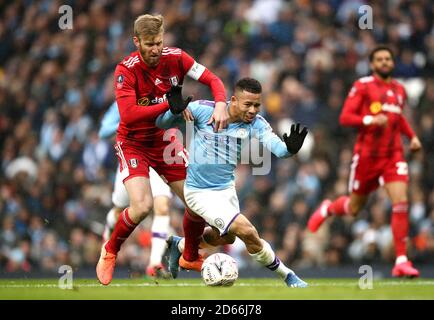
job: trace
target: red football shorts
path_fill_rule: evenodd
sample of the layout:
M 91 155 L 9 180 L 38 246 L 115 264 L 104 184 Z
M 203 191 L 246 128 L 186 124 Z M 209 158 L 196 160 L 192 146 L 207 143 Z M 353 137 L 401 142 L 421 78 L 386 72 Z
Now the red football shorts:
M 349 192 L 364 195 L 368 194 L 378 188 L 378 186 L 386 183 L 398 181 L 408 182 L 408 165 L 400 151 L 388 158 L 384 157 L 368 157 L 364 156 L 362 157 L 358 154 L 354 154 L 352 161 L 349 182 Z
M 123 182 L 134 177 L 144 177 L 149 178 L 149 167 L 152 167 L 162 178 L 167 183 L 186 179 L 186 171 L 188 163 L 187 158 L 187 153 L 183 146 L 177 139 L 170 141 L 163 141 L 151 147 L 145 145 L 141 146 L 136 143 L 132 143 L 127 140 L 117 140 L 115 147 L 116 152 L 120 165 L 120 171 Z

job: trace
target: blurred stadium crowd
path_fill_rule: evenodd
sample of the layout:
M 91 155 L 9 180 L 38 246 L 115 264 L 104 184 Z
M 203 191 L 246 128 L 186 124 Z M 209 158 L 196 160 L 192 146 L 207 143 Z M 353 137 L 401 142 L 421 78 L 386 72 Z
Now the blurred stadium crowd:
M 59 265 L 68 264 L 77 268 L 94 267 L 99 256 L 102 227 L 106 213 L 111 206 L 111 194 L 116 165 L 112 142 L 99 140 L 97 134 L 101 117 L 114 98 L 112 76 L 116 64 L 134 48 L 131 38 L 134 18 L 143 13 L 163 13 L 166 25 L 165 45 L 181 47 L 224 80 L 229 96 L 234 82 L 242 76 L 252 76 L 261 81 L 264 88 L 263 113 L 278 134 L 287 131 L 292 121 L 298 121 L 310 127 L 309 138 L 298 157 L 290 160 L 273 159 L 271 174 L 254 177 L 246 164 L 237 169 L 237 185 L 243 213 L 253 221 L 264 238 L 272 244 L 280 257 L 293 267 L 336 266 L 352 263 L 391 263 L 394 258 L 392 237 L 389 225 L 391 208 L 384 192 L 380 190 L 371 197 L 369 204 L 358 218 L 331 219 L 315 236 L 305 230 L 307 219 L 322 198 L 346 193 L 355 130 L 340 128 L 338 117 L 346 95 L 354 80 L 369 73 L 368 53 L 377 43 L 388 43 L 396 53 L 396 75 L 405 85 L 410 99 L 406 114 L 422 142 L 425 151 L 413 155 L 407 152 L 411 177 L 410 190 L 411 236 L 409 240 L 409 255 L 417 265 L 434 262 L 434 4 L 428 0 L 351 1 L 347 0 L 284 0 L 197 1 L 186 0 L 132 1 L 99 0 L 89 1 L 0 1 L 0 267 L 1 273 L 42 270 L 56 272 Z M 150 235 L 147 226 L 149 218 L 125 244 L 118 263 L 136 271 L 144 270 L 149 255 Z M 358 8 L 365 4 L 373 6 L 373 30 L 358 29 Z M 73 9 L 73 30 L 61 30 L 58 25 L 59 7 L 68 3 Z M 211 98 L 207 88 L 193 81 L 187 81 L 183 91 L 198 98 Z M 171 225 L 174 233 L 182 233 L 182 205 L 174 199 Z M 241 267 L 251 263 L 242 247 L 236 243 L 227 250 L 240 260 Z

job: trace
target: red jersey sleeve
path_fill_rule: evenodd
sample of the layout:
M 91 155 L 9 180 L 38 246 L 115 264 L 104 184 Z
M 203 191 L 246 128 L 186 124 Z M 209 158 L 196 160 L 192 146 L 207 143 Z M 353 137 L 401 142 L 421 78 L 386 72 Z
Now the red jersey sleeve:
M 344 105 L 340 115 L 339 121 L 342 126 L 363 126 L 363 119 L 364 115 L 362 113 L 362 109 L 365 92 L 365 87 L 360 81 L 356 81 L 350 91 L 344 103 Z
M 401 114 L 399 121 L 400 128 L 400 132 L 405 135 L 408 139 L 412 139 L 416 135 L 411 127 L 409 123 L 405 117 L 404 114 Z M 404 103 L 403 112 L 406 105 L 407 99 L 407 95 L 405 89 L 403 89 L 403 96 Z
M 155 121 L 158 116 L 169 109 L 168 101 L 162 103 L 148 106 L 139 106 L 136 102 L 137 100 L 135 88 L 135 83 L 136 79 L 134 73 L 126 67 L 122 65 L 117 65 L 114 76 L 115 78 L 115 94 L 121 119 L 126 125 L 131 125 L 140 122 L 145 122 Z
M 400 132 L 405 135 L 408 139 L 412 139 L 415 135 L 414 131 L 413 130 L 407 120 L 402 114 L 400 117 Z
M 186 74 L 190 77 L 208 86 L 209 86 L 215 101 L 218 102 L 226 102 L 226 95 L 224 85 L 222 81 L 214 74 L 205 67 L 197 62 L 189 55 L 182 50 L 181 57 L 184 70 L 187 70 Z

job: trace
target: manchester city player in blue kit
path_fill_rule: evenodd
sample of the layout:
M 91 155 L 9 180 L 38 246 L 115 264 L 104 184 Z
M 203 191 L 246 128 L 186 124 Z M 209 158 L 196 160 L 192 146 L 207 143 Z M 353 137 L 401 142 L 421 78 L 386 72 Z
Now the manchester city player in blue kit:
M 307 283 L 302 280 L 277 257 L 268 242 L 260 238 L 256 229 L 244 215 L 240 212 L 239 203 L 236 192 L 234 170 L 241 157 L 241 150 L 244 143 L 255 137 L 269 150 L 279 158 L 287 158 L 297 153 L 300 149 L 307 134 L 307 128 L 300 129 L 300 124 L 292 125 L 290 135 L 284 134 L 283 141 L 275 134 L 267 121 L 260 114 L 262 86 L 257 80 L 250 78 L 243 78 L 236 83 L 234 93 L 228 105 L 229 123 L 227 129 L 216 133 L 208 122 L 214 110 L 214 101 L 200 100 L 189 103 L 187 107 L 194 119 L 194 135 L 189 147 L 189 161 L 184 192 L 186 202 L 189 207 L 206 221 L 213 228 L 207 228 L 202 241 L 209 245 L 215 246 L 233 242 L 236 236 L 244 242 L 251 257 L 269 269 L 277 273 L 289 287 L 307 287 Z M 183 238 L 173 236 L 168 239 L 169 249 L 169 269 L 175 278 L 179 268 L 178 262 L 183 249 Z M 165 129 L 176 126 L 183 122 L 183 117 L 168 111 L 157 118 L 156 125 Z

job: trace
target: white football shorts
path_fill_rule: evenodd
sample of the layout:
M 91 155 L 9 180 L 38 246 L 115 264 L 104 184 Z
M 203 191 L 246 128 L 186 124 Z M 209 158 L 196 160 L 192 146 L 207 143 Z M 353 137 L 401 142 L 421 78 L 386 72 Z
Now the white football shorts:
M 112 195 L 112 201 L 115 206 L 119 208 L 125 208 L 129 206 L 129 199 L 127 191 L 123 183 L 119 168 L 119 166 L 116 173 L 114 188 Z M 153 197 L 162 196 L 166 196 L 172 199 L 172 195 L 170 187 L 166 184 L 153 168 L 150 167 L 149 170 L 150 181 Z
M 152 193 L 154 198 L 158 196 L 165 196 L 169 198 L 172 198 L 172 193 L 170 188 L 168 184 L 167 185 L 153 168 L 149 167 L 150 184 L 151 186 Z
M 201 217 L 210 225 L 218 229 L 219 229 L 221 235 L 226 235 L 231 224 L 240 213 L 239 202 L 236 192 L 236 190 L 234 186 L 221 190 L 216 190 L 208 189 L 202 190 L 194 189 L 190 189 L 185 186 L 184 189 L 184 194 L 186 202 L 190 209 Z

